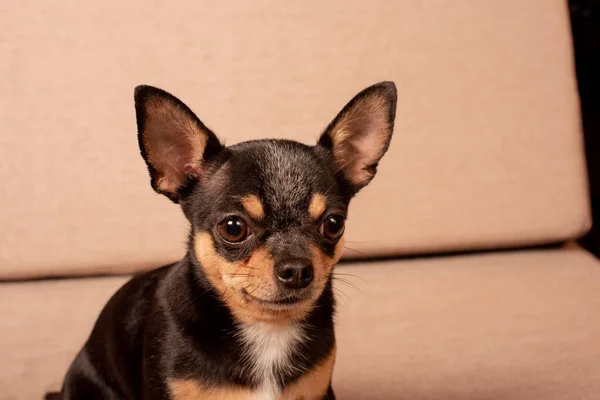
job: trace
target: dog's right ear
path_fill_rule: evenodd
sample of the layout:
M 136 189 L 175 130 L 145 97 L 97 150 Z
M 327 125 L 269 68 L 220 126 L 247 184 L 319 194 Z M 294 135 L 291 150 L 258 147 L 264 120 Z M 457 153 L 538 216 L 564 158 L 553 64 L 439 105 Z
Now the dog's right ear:
M 185 104 L 172 95 L 158 88 L 143 85 L 135 88 L 134 95 L 139 144 L 142 156 L 146 162 L 151 178 L 151 184 L 155 191 L 165 195 L 175 202 L 179 202 L 183 192 L 201 176 L 203 161 L 219 152 L 223 147 L 213 132 L 205 126 Z

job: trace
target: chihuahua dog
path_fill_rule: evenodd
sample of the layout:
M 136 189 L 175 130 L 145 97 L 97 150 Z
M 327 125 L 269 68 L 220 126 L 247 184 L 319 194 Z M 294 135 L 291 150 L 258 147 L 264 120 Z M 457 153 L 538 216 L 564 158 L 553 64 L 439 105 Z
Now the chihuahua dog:
M 342 254 L 345 221 L 350 199 L 374 177 L 378 163 L 389 147 L 394 125 L 397 93 L 393 82 L 382 82 L 369 87 L 355 96 L 329 124 L 314 147 L 288 140 L 253 140 L 225 147 L 185 104 L 164 90 L 148 86 L 137 86 L 134 94 L 140 150 L 150 173 L 152 189 L 179 204 L 191 227 L 185 256 L 181 261 L 134 277 L 113 295 L 102 311 L 86 343 L 69 368 L 61 392 L 46 397 L 62 399 L 295 399 L 335 399 L 331 382 L 336 353 L 333 316 L 332 270 Z

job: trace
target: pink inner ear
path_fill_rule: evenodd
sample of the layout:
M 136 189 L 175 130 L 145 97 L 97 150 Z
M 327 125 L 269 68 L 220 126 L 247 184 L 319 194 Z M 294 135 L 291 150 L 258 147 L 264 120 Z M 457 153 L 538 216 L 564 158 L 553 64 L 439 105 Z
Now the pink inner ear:
M 358 103 L 342 117 L 331 133 L 333 144 L 334 157 L 339 168 L 352 183 L 359 185 L 365 185 L 372 177 L 374 172 L 367 168 L 378 162 L 383 154 L 391 133 L 391 127 L 389 121 L 389 108 L 384 99 L 377 97 L 369 99 L 365 99 Z
M 143 134 L 145 147 L 148 155 L 148 162 L 154 167 L 157 172 L 156 186 L 158 190 L 174 194 L 185 182 L 190 177 L 198 177 L 200 172 L 200 166 L 207 139 L 205 133 L 201 131 L 196 122 L 186 113 L 178 107 L 166 101 L 157 101 L 147 104 L 147 118 L 145 129 Z

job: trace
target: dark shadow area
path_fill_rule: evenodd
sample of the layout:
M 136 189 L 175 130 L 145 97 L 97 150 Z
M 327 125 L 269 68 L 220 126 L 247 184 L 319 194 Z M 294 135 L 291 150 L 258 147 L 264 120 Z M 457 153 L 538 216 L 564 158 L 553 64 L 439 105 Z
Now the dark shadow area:
M 570 0 L 569 3 L 574 44 L 576 70 L 581 106 L 582 120 L 589 177 L 592 213 L 594 223 L 589 234 L 580 240 L 581 245 L 600 258 L 600 205 L 600 54 L 600 0 Z

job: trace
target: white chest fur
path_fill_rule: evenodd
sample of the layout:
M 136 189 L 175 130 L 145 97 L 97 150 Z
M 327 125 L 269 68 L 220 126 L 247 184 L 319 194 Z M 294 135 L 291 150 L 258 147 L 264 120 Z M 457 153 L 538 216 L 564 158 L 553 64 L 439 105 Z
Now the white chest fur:
M 304 332 L 302 328 L 296 324 L 291 324 L 280 326 L 261 322 L 250 325 L 244 325 L 241 330 L 240 335 L 246 346 L 245 357 L 252 374 L 261 384 L 255 400 L 270 400 L 278 398 L 281 393 L 276 381 L 275 372 L 295 368 L 290 362 L 290 356 L 293 348 L 302 340 Z

